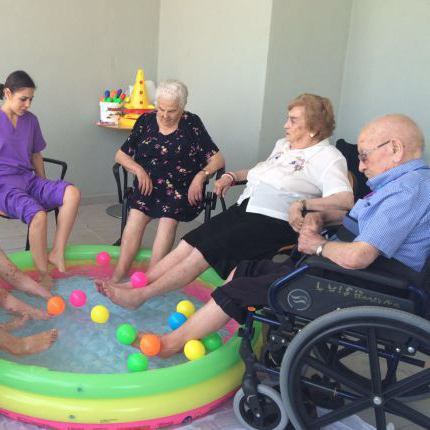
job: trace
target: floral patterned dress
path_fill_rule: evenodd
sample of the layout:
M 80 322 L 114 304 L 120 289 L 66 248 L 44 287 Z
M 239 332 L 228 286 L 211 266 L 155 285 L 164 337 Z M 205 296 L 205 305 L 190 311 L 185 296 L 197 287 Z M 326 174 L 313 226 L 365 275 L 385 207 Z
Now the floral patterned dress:
M 188 189 L 195 175 L 206 166 L 209 159 L 219 151 L 198 116 L 189 112 L 184 112 L 179 122 L 177 130 L 168 135 L 160 134 L 156 117 L 156 111 L 142 115 L 136 122 L 130 135 L 121 148 L 123 152 L 130 156 L 143 167 L 152 180 L 153 188 L 151 195 L 145 196 L 140 193 L 137 180 L 135 179 L 133 192 L 130 198 L 130 208 L 138 209 L 151 218 L 169 217 L 181 221 L 191 221 L 202 211 L 203 207 L 201 203 L 197 206 L 190 205 L 188 201 Z

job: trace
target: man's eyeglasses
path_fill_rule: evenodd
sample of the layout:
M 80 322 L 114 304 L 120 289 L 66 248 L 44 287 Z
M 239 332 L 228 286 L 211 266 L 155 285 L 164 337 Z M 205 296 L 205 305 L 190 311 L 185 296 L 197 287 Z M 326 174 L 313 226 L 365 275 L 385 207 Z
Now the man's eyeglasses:
M 377 146 L 376 147 L 360 153 L 358 155 L 358 159 L 362 162 L 366 162 L 369 154 L 374 151 L 388 144 L 391 140 L 392 139 L 390 139 L 385 142 Z

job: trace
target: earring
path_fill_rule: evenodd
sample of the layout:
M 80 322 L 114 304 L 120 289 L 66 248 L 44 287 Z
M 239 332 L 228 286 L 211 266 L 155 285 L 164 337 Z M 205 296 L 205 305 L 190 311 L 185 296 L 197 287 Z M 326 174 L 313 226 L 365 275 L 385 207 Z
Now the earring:
M 310 133 L 309 135 L 312 139 L 315 135 L 314 133 Z

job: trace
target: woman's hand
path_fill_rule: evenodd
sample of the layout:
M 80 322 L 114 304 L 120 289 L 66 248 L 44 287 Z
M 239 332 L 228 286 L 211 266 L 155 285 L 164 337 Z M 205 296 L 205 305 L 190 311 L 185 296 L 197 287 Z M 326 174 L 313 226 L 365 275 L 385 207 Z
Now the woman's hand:
M 139 166 L 140 168 L 136 170 L 135 174 L 138 181 L 139 189 L 142 195 L 148 196 L 152 193 L 153 187 L 152 180 L 143 168 Z
M 195 175 L 189 187 L 188 192 L 188 199 L 189 203 L 193 206 L 197 206 L 202 200 L 202 195 L 203 185 L 206 178 L 205 172 L 201 171 Z
M 289 210 L 289 223 L 293 229 L 297 232 L 301 232 L 300 231 L 303 226 L 304 219 L 303 214 L 303 206 L 301 202 L 300 201 L 296 201 L 291 204 Z
M 226 194 L 228 190 L 231 186 L 233 182 L 233 180 L 230 176 L 226 175 L 224 175 L 214 183 L 214 191 L 218 197 L 225 197 Z
M 320 234 L 324 226 L 322 216 L 320 212 L 311 212 L 306 214 L 302 228 L 302 230 L 307 229 L 308 229 L 316 233 L 316 234 Z

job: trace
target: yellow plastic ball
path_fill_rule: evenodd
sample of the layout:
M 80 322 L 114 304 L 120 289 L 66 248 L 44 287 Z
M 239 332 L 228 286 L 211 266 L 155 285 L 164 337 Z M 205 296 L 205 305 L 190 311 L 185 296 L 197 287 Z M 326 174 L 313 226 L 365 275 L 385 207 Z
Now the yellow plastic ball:
M 91 318 L 93 322 L 100 324 L 106 323 L 109 318 L 109 312 L 107 308 L 105 306 L 101 305 L 97 305 L 92 308 L 91 313 Z
M 205 355 L 206 351 L 204 346 L 203 343 L 198 340 L 190 340 L 185 344 L 184 349 L 184 353 L 185 355 L 190 361 L 199 359 L 203 357 Z
M 188 300 L 183 300 L 179 302 L 176 308 L 176 311 L 181 313 L 185 315 L 188 319 L 195 311 L 195 308 L 192 302 Z

